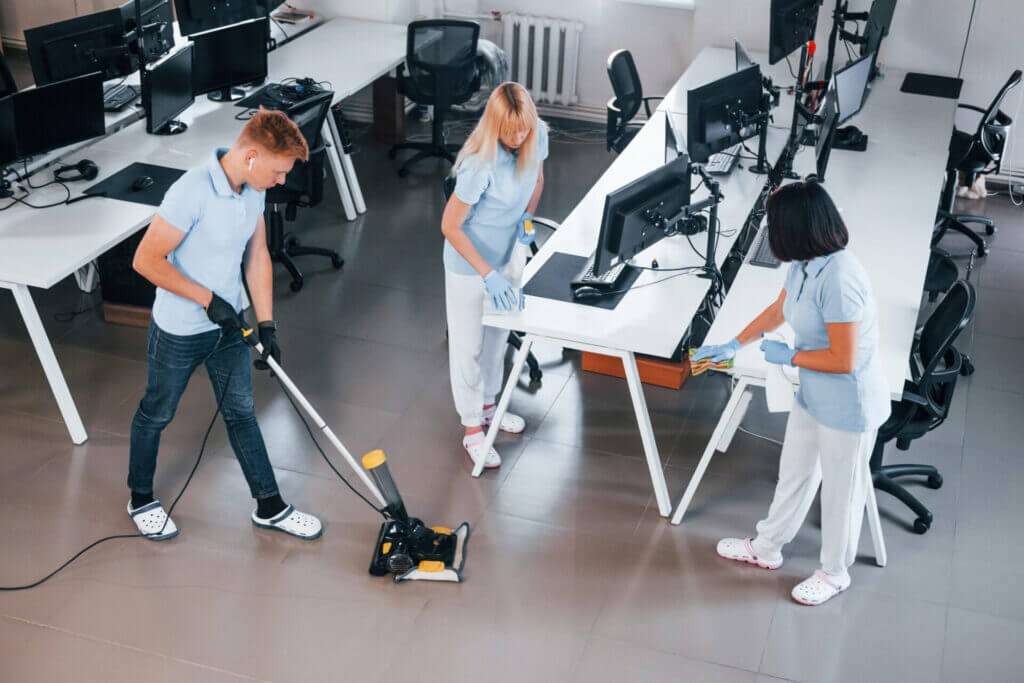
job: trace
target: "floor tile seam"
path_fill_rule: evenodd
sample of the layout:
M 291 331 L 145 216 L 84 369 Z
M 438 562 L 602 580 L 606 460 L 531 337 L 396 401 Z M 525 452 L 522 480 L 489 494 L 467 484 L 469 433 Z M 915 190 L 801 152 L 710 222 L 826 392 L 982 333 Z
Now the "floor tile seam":
M 160 652 L 126 644 L 115 640 L 111 640 L 37 621 L 27 619 L 13 615 L 3 614 L 1 618 L 35 628 L 39 628 L 75 638 L 126 650 L 140 654 L 157 657 L 166 660 L 184 664 L 249 681 L 259 681 L 263 680 L 226 669 L 219 668 Z
M 596 635 L 589 635 L 588 640 L 599 638 L 603 640 L 611 641 L 617 644 L 625 646 L 639 645 L 645 649 L 686 660 L 706 664 L 731 670 L 742 673 L 753 674 L 757 674 L 762 673 L 758 670 L 742 668 L 744 667 L 724 663 L 688 654 L 675 650 L 667 650 L 652 643 L 637 643 L 630 641 L 608 636 Z M 581 655 L 581 658 L 586 653 L 586 649 Z M 597 619 L 595 618 L 595 626 Z
M 14 409 L 5 409 L 0 412 L 3 414 L 34 418 L 44 420 L 48 422 L 66 427 L 66 423 L 59 417 Z M 104 435 L 118 437 L 129 437 L 131 433 L 121 433 L 98 427 L 86 427 L 87 436 L 97 432 Z M 74 447 L 83 446 L 88 443 L 88 439 L 84 444 L 70 444 Z

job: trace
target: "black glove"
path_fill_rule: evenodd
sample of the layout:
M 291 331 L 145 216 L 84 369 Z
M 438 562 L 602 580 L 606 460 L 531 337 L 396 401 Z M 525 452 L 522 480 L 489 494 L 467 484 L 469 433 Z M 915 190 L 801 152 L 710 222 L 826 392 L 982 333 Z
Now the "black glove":
M 281 352 L 276 339 L 276 323 L 273 321 L 265 321 L 258 324 L 258 330 L 260 342 L 263 348 L 263 351 L 260 357 L 254 361 L 254 366 L 260 370 L 268 370 L 269 366 L 265 359 L 272 357 L 279 365 L 281 361 Z
M 206 308 L 206 312 L 209 319 L 226 331 L 242 330 L 246 325 L 244 321 L 230 304 L 215 293 L 213 293 L 211 301 Z

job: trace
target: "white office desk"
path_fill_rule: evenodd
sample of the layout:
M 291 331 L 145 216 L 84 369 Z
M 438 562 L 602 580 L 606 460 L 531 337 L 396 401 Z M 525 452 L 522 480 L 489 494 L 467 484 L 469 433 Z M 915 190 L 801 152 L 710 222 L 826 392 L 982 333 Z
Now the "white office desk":
M 494 442 L 497 425 L 507 406 L 532 343 L 538 339 L 548 339 L 561 346 L 619 357 L 623 362 L 660 514 L 667 517 L 672 509 L 634 355 L 638 353 L 662 357 L 671 356 L 708 293 L 711 281 L 688 274 L 644 271 L 614 310 L 527 296 L 524 312 L 485 316 L 484 324 L 526 333 L 497 408 L 498 415 L 487 434 L 487 448 Z M 666 106 L 657 110 L 619 157 L 611 165 L 527 266 L 523 281 L 528 281 L 555 252 L 589 256 L 596 246 L 606 194 L 664 164 Z M 715 258 L 720 267 L 766 182 L 766 177 L 737 167 L 730 175 L 719 177 L 724 198 L 717 211 L 724 231 L 733 233 L 719 238 Z M 715 48 L 703 50 L 670 92 L 666 102 L 685 100 L 685 91 L 734 71 L 734 51 Z M 663 240 L 637 256 L 635 263 L 649 265 L 653 257 L 663 269 L 703 266 L 703 260 L 694 253 L 684 236 Z M 768 152 L 778 156 L 786 137 L 784 131 L 769 129 Z M 706 233 L 691 238 L 698 249 L 706 249 Z M 784 98 L 778 116 L 792 110 L 792 98 Z M 704 188 L 693 194 L 694 203 L 709 196 Z M 474 468 L 474 477 L 482 474 L 482 461 Z
M 49 288 L 148 224 L 155 212 L 154 207 L 106 198 L 98 198 L 38 211 L 19 205 L 0 213 L 0 289 L 11 289 L 73 442 L 80 445 L 88 438 L 33 301 L 28 287 Z M 308 75 L 323 80 L 330 80 L 338 99 L 351 95 L 402 61 L 405 51 L 405 26 L 349 19 L 335 19 L 270 53 L 270 78 Z M 231 104 L 215 103 L 202 96 L 180 118 L 191 125 L 188 131 L 178 136 L 148 136 L 143 120 L 132 123 L 119 132 L 64 154 L 62 161 L 72 163 L 87 156 L 101 167 L 97 182 L 136 161 L 187 169 L 204 163 L 214 147 L 231 145 L 244 123 L 233 118 L 243 110 Z M 342 155 L 328 155 L 340 190 L 348 187 Z M 89 184 L 76 182 L 72 190 L 79 194 Z M 324 130 L 337 139 L 335 129 Z M 350 219 L 356 215 L 350 204 Z M 332 150 L 341 150 L 336 142 Z
M 917 96 L 898 92 L 905 74 L 892 68 L 884 79 L 876 81 L 862 111 L 851 121 L 871 137 L 867 152 L 833 151 L 827 170 L 825 186 L 840 210 L 850 234 L 850 249 L 861 261 L 871 279 L 879 314 L 880 352 L 892 397 L 898 400 L 909 375 L 909 359 L 918 317 L 929 254 L 937 197 L 941 189 L 956 106 L 955 100 Z M 716 449 L 725 451 L 749 403 L 749 387 L 764 385 L 769 367 L 756 343 L 740 350 L 729 373 L 736 379 L 735 388 L 671 521 L 679 524 Z M 712 344 L 727 342 L 777 297 L 784 283 L 787 265 L 772 269 L 743 264 L 705 341 Z M 798 155 L 794 166 L 801 175 L 815 172 L 814 148 L 804 148 Z M 786 324 L 784 332 L 792 339 L 792 331 Z

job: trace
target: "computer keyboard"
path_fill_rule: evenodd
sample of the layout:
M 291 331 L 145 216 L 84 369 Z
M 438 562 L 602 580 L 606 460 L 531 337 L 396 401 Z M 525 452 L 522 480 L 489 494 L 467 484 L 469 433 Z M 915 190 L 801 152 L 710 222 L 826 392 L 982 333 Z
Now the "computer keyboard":
M 135 87 L 124 84 L 120 84 L 105 91 L 103 96 L 104 110 L 108 112 L 113 112 L 118 111 L 138 98 L 139 94 Z
M 608 290 L 614 289 L 620 280 L 628 264 L 624 261 L 610 268 L 601 275 L 595 275 L 593 271 L 593 261 L 591 261 L 583 272 L 574 280 L 570 283 L 573 289 L 585 286 Z
M 740 143 L 721 152 L 711 156 L 705 166 L 705 170 L 709 173 L 715 175 L 724 175 L 729 173 L 738 161 L 739 155 L 742 148 Z
M 777 268 L 781 263 L 771 250 L 770 243 L 767 237 L 767 225 L 760 231 L 751 247 L 752 255 L 750 259 L 750 264 L 762 267 Z

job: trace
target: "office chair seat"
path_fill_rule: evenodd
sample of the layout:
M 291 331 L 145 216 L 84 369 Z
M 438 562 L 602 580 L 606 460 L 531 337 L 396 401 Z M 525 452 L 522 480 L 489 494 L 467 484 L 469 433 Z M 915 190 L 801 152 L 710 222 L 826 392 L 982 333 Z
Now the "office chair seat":
M 959 270 L 956 264 L 946 252 L 935 249 L 930 256 L 924 287 L 924 291 L 928 294 L 928 302 L 935 302 L 940 294 L 946 293 L 959 277 Z

